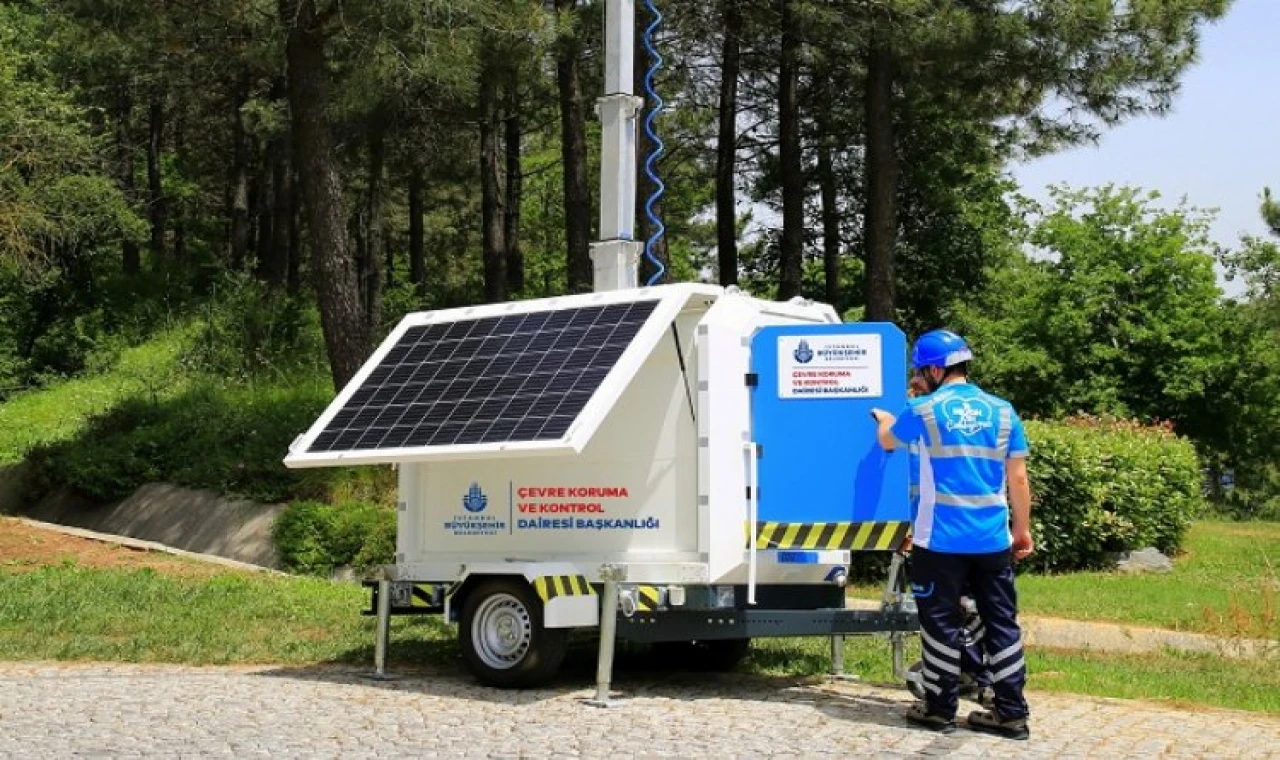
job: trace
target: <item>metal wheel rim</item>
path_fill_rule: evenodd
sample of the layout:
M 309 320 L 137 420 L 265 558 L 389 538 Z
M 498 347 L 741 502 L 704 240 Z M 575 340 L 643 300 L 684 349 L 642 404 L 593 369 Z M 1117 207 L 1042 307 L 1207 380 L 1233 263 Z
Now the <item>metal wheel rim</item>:
M 486 598 L 477 609 L 471 633 L 473 648 L 480 659 L 486 666 L 496 669 L 510 669 L 522 661 L 527 654 L 532 642 L 533 623 L 531 614 L 522 602 L 511 594 L 499 593 Z

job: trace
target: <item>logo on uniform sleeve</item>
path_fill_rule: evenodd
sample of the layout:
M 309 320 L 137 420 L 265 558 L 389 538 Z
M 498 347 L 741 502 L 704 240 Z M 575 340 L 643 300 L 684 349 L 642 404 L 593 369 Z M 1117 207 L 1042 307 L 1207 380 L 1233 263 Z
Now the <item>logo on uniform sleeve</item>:
M 994 425 L 994 416 L 992 408 L 984 399 L 954 399 L 942 405 L 942 410 L 946 431 L 957 431 L 966 436 L 970 436 L 984 430 L 991 429 Z
M 811 362 L 815 355 L 808 342 L 802 339 L 793 353 L 795 360 L 801 364 L 807 364 Z
M 488 498 L 483 492 L 477 483 L 473 482 L 462 500 L 462 506 L 469 512 L 475 513 L 483 511 L 487 507 Z

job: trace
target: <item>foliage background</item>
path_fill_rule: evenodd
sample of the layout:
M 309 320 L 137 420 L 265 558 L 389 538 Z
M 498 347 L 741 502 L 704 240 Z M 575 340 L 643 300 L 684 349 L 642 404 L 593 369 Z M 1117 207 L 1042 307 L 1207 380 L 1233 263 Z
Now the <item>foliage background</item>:
M 278 462 L 289 445 L 387 329 L 408 311 L 559 294 L 586 288 L 600 137 L 589 115 L 602 81 L 599 2 L 234 0 L 0 0 L 0 462 L 27 462 L 30 499 L 61 486 L 110 501 L 153 479 L 269 501 L 299 501 L 315 530 L 289 533 L 298 568 L 353 560 L 347 541 L 393 500 L 382 473 L 285 471 Z M 912 334 L 943 324 L 962 330 L 977 348 L 976 379 L 1035 419 L 1044 459 L 1037 483 L 1047 569 L 1095 566 L 1107 552 L 1146 541 L 1173 549 L 1199 496 L 1237 518 L 1280 517 L 1280 209 L 1266 190 L 1259 205 L 1274 234 L 1221 251 L 1205 237 L 1211 215 L 1133 187 L 1058 188 L 1044 205 L 1015 197 L 1008 162 L 1080 143 L 1129 118 L 1166 112 L 1198 50 L 1198 30 L 1229 10 L 1227 0 L 1116 4 L 1069 0 L 933 4 L 902 0 L 865 4 L 718 1 L 670 3 L 659 43 L 667 62 L 656 83 L 671 108 L 658 121 L 668 148 L 659 165 L 669 188 L 657 210 L 671 233 L 659 250 L 675 279 L 737 284 L 758 296 L 821 298 L 851 317 L 892 318 Z M 1217 265 L 1245 283 L 1244 296 L 1226 299 L 1214 278 Z M 323 505 L 344 505 L 359 517 L 341 518 Z M 636 236 L 653 226 L 639 213 Z

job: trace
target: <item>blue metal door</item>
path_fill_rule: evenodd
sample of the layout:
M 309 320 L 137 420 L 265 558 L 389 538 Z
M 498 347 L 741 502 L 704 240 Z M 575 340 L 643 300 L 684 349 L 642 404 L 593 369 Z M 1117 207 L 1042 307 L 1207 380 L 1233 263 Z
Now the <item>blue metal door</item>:
M 889 323 L 855 323 L 834 325 L 763 327 L 752 339 L 752 365 L 757 381 L 752 396 L 753 440 L 762 448 L 758 472 L 759 520 L 763 523 L 806 525 L 909 521 L 907 452 L 885 453 L 876 441 L 876 425 L 869 412 L 876 406 L 897 414 L 906 404 L 906 340 L 901 330 Z M 815 530 L 811 540 L 796 542 L 794 530 L 785 545 L 774 541 L 770 545 L 822 547 L 830 542 Z

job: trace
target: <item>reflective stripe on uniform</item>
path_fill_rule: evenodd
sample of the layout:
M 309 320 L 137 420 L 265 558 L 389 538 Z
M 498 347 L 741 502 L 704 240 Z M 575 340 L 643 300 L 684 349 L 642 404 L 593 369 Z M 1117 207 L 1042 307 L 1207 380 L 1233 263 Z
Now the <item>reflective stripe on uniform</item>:
M 1004 459 L 1007 455 L 1012 428 L 1012 408 L 1005 406 L 1000 408 L 999 419 L 999 424 L 997 438 L 997 448 L 1001 459 Z
M 961 445 L 929 446 L 930 454 L 936 458 L 954 458 L 965 457 L 982 458 L 997 461 L 1003 461 L 1005 457 L 999 448 L 970 445 Z
M 981 495 L 947 494 L 938 492 L 935 496 L 936 504 L 945 506 L 982 508 L 991 507 L 1007 507 L 1007 502 L 1003 495 Z

